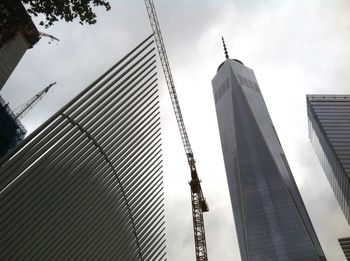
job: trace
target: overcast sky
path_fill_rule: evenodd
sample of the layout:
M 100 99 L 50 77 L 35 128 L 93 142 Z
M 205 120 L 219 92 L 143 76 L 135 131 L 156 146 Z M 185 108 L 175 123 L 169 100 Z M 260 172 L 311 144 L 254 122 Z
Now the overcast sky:
M 172 1 L 168 0 L 155 2 L 181 106 L 205 195 L 211 211 L 205 214 L 205 222 L 209 260 L 239 260 L 240 257 L 226 180 L 213 99 L 211 81 L 219 64 L 225 59 L 220 37 L 224 35 L 231 59 L 237 58 L 254 71 L 298 186 L 326 256 L 328 260 L 345 260 L 337 241 L 339 237 L 350 236 L 350 230 L 308 139 L 306 104 L 305 94 L 327 93 L 350 94 L 350 77 L 349 71 L 350 51 L 350 2 L 346 0 L 327 1 L 323 0 L 294 1 L 268 0 L 263 1 L 243 0 L 184 0 Z M 110 0 L 112 9 L 109 13 L 97 8 L 98 22 L 92 26 L 61 22 L 48 29 L 38 28 L 43 32 L 52 34 L 61 41 L 49 44 L 45 37 L 26 53 L 0 94 L 9 101 L 12 107 L 16 107 L 53 81 L 58 81 L 53 91 L 22 120 L 29 132 L 33 130 L 148 35 L 151 31 L 143 0 Z M 163 139 L 167 233 L 168 260 L 195 260 L 193 239 L 189 180 L 190 174 L 162 73 L 159 67 Z

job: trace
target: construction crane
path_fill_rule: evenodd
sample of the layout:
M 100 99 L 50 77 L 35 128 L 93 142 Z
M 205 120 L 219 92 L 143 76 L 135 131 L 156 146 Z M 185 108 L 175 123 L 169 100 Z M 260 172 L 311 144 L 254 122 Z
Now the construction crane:
M 159 24 L 153 0 L 144 0 L 148 14 L 160 59 L 162 67 L 165 77 L 173 108 L 174 110 L 178 126 L 189 165 L 191 172 L 191 181 L 189 182 L 191 189 L 192 211 L 194 235 L 195 247 L 196 261 L 208 261 L 205 233 L 203 216 L 203 212 L 209 211 L 208 206 L 203 194 L 196 168 L 195 161 L 184 123 L 181 111 L 176 92 L 175 86 L 166 52 L 166 51 Z
M 56 82 L 50 84 L 49 85 L 35 95 L 29 100 L 22 105 L 15 109 L 15 114 L 17 119 L 21 119 L 46 95 L 51 88 L 52 86 L 56 84 Z
M 49 44 L 51 44 L 51 42 L 55 41 L 59 41 L 59 39 L 50 34 L 49 34 L 42 32 L 39 31 L 39 36 L 44 37 L 46 37 L 50 39 Z

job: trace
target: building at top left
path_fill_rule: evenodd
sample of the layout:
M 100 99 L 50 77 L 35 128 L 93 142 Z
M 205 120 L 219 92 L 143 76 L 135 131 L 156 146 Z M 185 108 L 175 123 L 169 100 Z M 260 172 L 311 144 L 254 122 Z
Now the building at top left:
M 19 62 L 27 50 L 31 48 L 39 41 L 40 37 L 39 32 L 32 21 L 31 18 L 26 11 L 22 3 L 18 0 L 5 0 L 0 2 L 0 26 L 1 24 L 0 33 L 0 90 L 1 90 Z M 8 15 L 19 18 L 16 28 L 12 28 L 10 29 L 3 26 L 4 22 L 2 20 Z M 15 35 L 11 35 L 14 33 L 15 31 Z

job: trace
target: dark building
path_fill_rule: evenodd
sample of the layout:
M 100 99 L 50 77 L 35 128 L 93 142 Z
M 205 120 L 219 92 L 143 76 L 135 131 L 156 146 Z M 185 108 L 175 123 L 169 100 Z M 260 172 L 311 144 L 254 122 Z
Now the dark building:
M 17 145 L 24 137 L 26 133 L 26 130 L 10 108 L 8 104 L 4 100 L 0 95 L 0 158 L 6 154 L 9 150 Z
M 346 260 L 350 260 L 350 238 L 348 237 L 349 238 L 344 238 L 338 239 L 338 241 L 343 251 L 346 258 Z
M 349 208 L 350 200 L 350 187 L 349 183 L 350 173 L 350 95 L 307 95 L 307 108 L 309 127 L 309 137 L 312 144 L 335 195 L 342 210 L 349 224 L 350 224 L 350 212 Z
M 12 17 L 16 17 L 16 23 L 8 29 L 2 27 L 0 30 L 0 91 L 4 85 L 28 48 L 32 48 L 35 43 L 40 40 L 39 33 L 21 2 L 18 0 L 3 0 L 0 4 L 0 19 L 7 19 L 7 16 Z M 1 25 L 3 25 L 2 21 Z
M 4 0 L 0 2 L 0 18 L 1 22 L 0 35 L 0 91 L 23 56 L 27 49 L 32 48 L 35 43 L 39 40 L 39 33 L 20 0 Z M 7 153 L 7 151 L 14 147 L 24 138 L 26 131 L 24 127 L 14 114 L 6 102 L 0 97 L 0 158 Z M 5 26 L 5 20 L 15 21 L 14 24 L 10 23 Z
M 166 260 L 165 245 L 163 194 L 163 183 L 158 90 L 154 42 L 150 36 L 106 72 L 23 141 L 0 161 L 0 260 Z
M 294 179 L 266 106 L 253 71 L 238 60 L 228 59 L 219 66 L 216 76 L 212 81 L 217 117 L 226 172 L 242 261 L 257 261 L 286 260 L 297 261 L 326 260 L 322 249 Z

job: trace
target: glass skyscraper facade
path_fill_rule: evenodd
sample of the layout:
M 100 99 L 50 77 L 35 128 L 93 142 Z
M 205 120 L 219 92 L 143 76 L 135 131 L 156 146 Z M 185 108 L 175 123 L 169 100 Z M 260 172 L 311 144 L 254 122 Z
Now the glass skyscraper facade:
M 166 260 L 165 243 L 162 160 L 161 140 L 160 135 L 159 99 L 154 42 L 151 35 L 95 81 L 23 141 L 0 161 L 0 260 Z
M 242 261 L 258 261 L 285 260 L 298 261 L 326 260 L 322 249 L 295 182 L 271 120 L 259 87 L 252 70 L 237 60 L 229 59 L 220 65 L 217 73 L 212 82 L 220 135 L 229 189 Z
M 350 95 L 307 95 L 307 108 L 309 127 L 309 137 L 312 144 L 335 195 L 344 214 L 350 225 L 350 186 L 349 182 L 350 174 Z
M 5 102 L 5 101 L 0 95 L 0 158 L 4 156 L 8 151 L 14 147 L 21 141 L 24 139 L 26 133 L 26 129 L 18 119 L 9 106 L 9 104 Z

